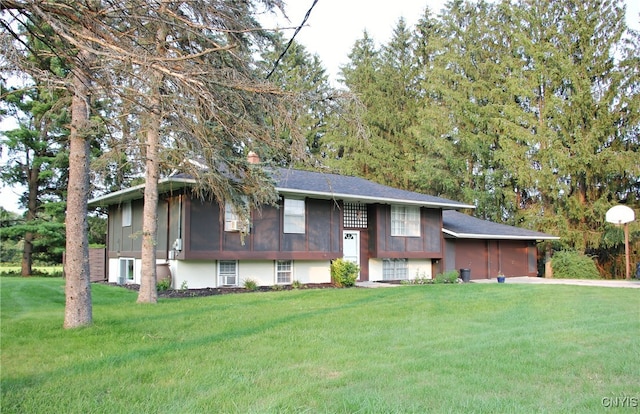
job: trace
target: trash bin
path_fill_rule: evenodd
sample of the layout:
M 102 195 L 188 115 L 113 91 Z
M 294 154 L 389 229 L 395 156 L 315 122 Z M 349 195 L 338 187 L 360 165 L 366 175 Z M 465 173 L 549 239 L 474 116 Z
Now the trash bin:
M 471 281 L 470 280 L 471 272 L 471 270 L 467 268 L 463 268 L 461 269 L 460 270 L 460 277 L 464 283 Z

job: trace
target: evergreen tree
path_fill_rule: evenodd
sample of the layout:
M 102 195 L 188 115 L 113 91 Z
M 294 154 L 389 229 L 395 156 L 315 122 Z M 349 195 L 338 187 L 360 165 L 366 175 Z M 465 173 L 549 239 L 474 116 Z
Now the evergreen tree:
M 22 244 L 21 275 L 26 276 L 31 275 L 34 255 L 39 255 L 42 261 L 61 263 L 64 246 L 64 205 L 68 163 L 68 148 L 66 144 L 69 132 L 66 126 L 69 121 L 68 107 L 70 95 L 64 90 L 50 88 L 42 82 L 37 81 L 18 88 L 14 87 L 6 89 L 3 82 L 0 87 L 5 116 L 11 117 L 18 124 L 16 129 L 0 132 L 1 138 L 0 143 L 7 149 L 8 161 L 0 176 L 5 184 L 10 185 L 24 186 L 26 190 L 20 199 L 20 205 L 26 209 L 24 219 L 9 228 L 3 229 L 4 237 L 21 238 Z M 51 57 L 38 39 L 28 35 L 24 36 L 32 51 L 30 60 L 42 70 L 47 70 L 63 76 L 66 71 L 59 59 Z
M 640 176 L 640 166 L 637 161 L 638 142 L 633 136 L 639 125 L 639 116 L 637 110 L 638 91 L 633 89 L 632 77 L 638 77 L 627 63 L 620 65 L 618 59 L 625 30 L 623 8 L 620 1 L 601 1 L 593 0 L 575 4 L 553 2 L 523 1 L 517 9 L 523 35 L 519 40 L 527 70 L 522 72 L 531 91 L 520 98 L 530 104 L 523 108 L 537 118 L 531 129 L 529 151 L 532 179 L 521 186 L 527 195 L 516 215 L 535 228 L 554 228 L 563 234 L 562 244 L 579 249 L 598 248 L 602 237 L 602 220 L 608 208 L 620 201 L 637 202 L 628 185 L 630 180 L 619 180 L 625 176 L 630 178 Z
M 413 185 L 410 178 L 413 171 L 417 145 L 412 132 L 417 122 L 419 87 L 414 40 L 404 20 L 400 18 L 388 44 L 378 50 L 366 31 L 362 39 L 356 42 L 349 56 L 350 62 L 341 69 L 342 81 L 355 98 L 344 101 L 342 110 L 351 116 L 336 120 L 336 128 L 331 128 L 333 133 L 324 141 L 330 155 L 329 161 L 345 173 L 359 175 L 381 183 L 411 189 Z M 359 118 L 360 122 L 349 121 Z
M 327 74 L 318 55 L 310 55 L 305 47 L 294 41 L 289 46 L 284 55 L 280 58 L 286 46 L 282 33 L 277 32 L 270 37 L 270 43 L 267 49 L 262 53 L 260 66 L 265 75 L 270 74 L 269 80 L 283 90 L 295 97 L 289 101 L 292 105 L 291 112 L 295 118 L 296 123 L 304 135 L 306 153 L 314 157 L 319 157 L 321 139 L 326 134 L 327 126 L 327 119 L 333 112 L 335 105 L 336 93 L 329 83 Z M 281 154 L 286 157 L 280 163 L 289 164 L 296 158 L 291 154 Z M 284 140 L 291 142 L 290 131 L 285 131 Z M 278 65 L 274 69 L 274 63 L 279 59 Z
M 350 89 L 350 93 L 345 95 L 337 103 L 336 116 L 330 118 L 327 133 L 322 141 L 322 153 L 324 157 L 324 163 L 331 168 L 345 174 L 372 178 L 376 176 L 380 164 L 384 162 L 383 154 L 376 154 L 375 143 L 366 118 L 368 109 L 367 102 L 375 101 L 375 90 L 364 87 L 375 85 L 379 75 L 380 57 L 374 41 L 365 30 L 362 38 L 356 41 L 349 55 L 350 62 L 343 66 L 340 71 L 340 82 Z

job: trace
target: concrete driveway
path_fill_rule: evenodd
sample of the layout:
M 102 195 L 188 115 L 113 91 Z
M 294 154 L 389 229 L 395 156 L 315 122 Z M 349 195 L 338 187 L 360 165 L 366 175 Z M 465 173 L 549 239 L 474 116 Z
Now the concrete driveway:
M 640 288 L 640 280 L 635 279 L 629 280 L 606 280 L 600 279 L 596 280 L 592 279 L 559 279 L 535 277 L 507 277 L 505 283 L 512 283 L 526 284 L 558 284 L 569 285 L 592 286 L 604 287 L 627 288 Z M 493 279 L 482 279 L 472 280 L 473 283 L 497 283 L 497 281 L 494 277 Z

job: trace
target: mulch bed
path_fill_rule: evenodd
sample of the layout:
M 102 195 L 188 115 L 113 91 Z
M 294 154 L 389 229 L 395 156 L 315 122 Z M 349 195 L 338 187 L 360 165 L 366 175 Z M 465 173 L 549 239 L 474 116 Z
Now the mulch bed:
M 274 291 L 283 290 L 294 290 L 290 285 L 282 285 L 275 289 L 270 286 L 260 286 L 255 290 L 251 290 L 241 287 L 204 288 L 200 289 L 183 289 L 179 290 L 173 289 L 158 291 L 158 298 L 174 298 L 197 297 L 231 294 Z M 300 289 L 318 289 L 335 288 L 335 286 L 329 283 L 311 283 L 309 284 L 304 284 Z M 136 284 L 129 284 L 121 285 L 114 283 L 102 283 L 110 286 L 114 286 L 124 288 L 135 291 L 139 291 L 140 285 Z

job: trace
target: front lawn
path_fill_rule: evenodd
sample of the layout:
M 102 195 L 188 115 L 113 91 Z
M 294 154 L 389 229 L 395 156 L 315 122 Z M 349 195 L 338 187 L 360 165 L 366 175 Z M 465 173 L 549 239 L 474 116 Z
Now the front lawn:
M 538 412 L 601 412 L 610 401 L 637 403 L 640 396 L 639 290 L 553 285 L 481 284 L 407 286 L 373 289 L 313 289 L 162 300 L 156 305 L 136 305 L 136 293 L 119 287 L 93 285 L 94 323 L 93 327 L 63 331 L 64 280 L 49 278 L 0 278 L 1 300 L 1 413 L 272 413 L 305 412 L 311 413 Z

